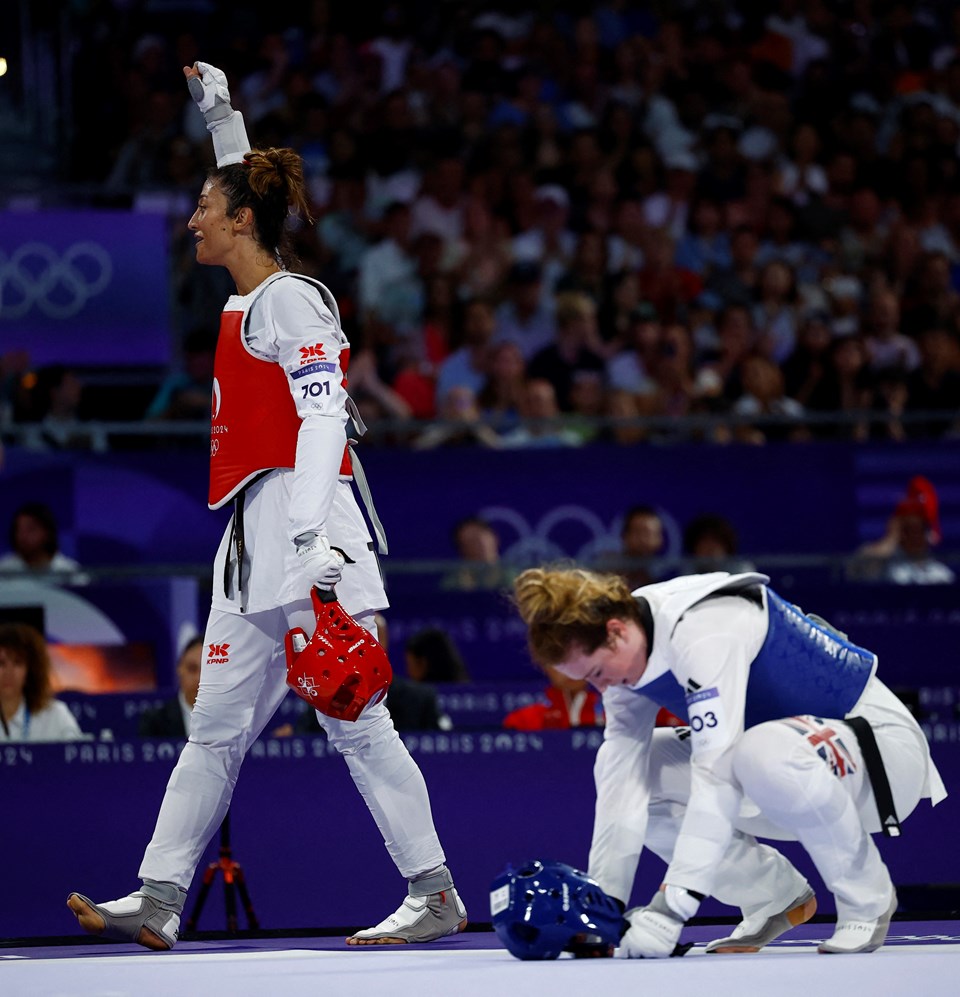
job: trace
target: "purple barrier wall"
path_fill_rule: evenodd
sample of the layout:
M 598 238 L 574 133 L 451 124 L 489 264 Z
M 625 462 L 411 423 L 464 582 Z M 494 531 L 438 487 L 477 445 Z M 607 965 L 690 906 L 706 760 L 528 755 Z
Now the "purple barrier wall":
M 459 732 L 500 726 L 507 713 L 538 700 L 546 682 L 536 675 L 531 680 L 522 682 L 498 682 L 437 685 L 438 701 L 441 712 L 450 718 L 454 728 Z M 135 738 L 138 732 L 138 720 L 143 711 L 159 705 L 173 693 L 151 693 L 137 694 L 122 693 L 93 695 L 66 691 L 58 696 L 70 707 L 83 731 L 92 736 L 118 739 Z M 307 707 L 291 690 L 280 704 L 270 728 L 296 720 Z M 942 690 L 936 690 L 942 699 Z
M 960 586 L 893 586 L 792 584 L 774 573 L 774 585 L 782 595 L 806 609 L 822 615 L 880 656 L 880 677 L 895 688 L 952 684 L 958 672 L 957 649 L 960 645 Z M 46 608 L 48 636 L 67 643 L 110 643 L 83 636 L 86 624 L 80 610 L 84 606 L 107 618 L 126 642 L 147 641 L 154 649 L 159 689 L 173 687 L 173 665 L 179 627 L 188 623 L 203 628 L 209 603 L 193 579 L 155 579 L 116 585 L 103 584 L 54 590 L 47 586 L 12 588 L 11 583 L 0 578 L 0 606 L 43 604 L 43 597 L 66 591 L 79 600 L 67 607 L 54 600 Z M 428 590 L 422 582 L 401 578 L 390 585 L 389 642 L 394 668 L 404 675 L 403 647 L 409 636 L 426 627 L 440 627 L 448 632 L 461 652 L 471 677 L 478 682 L 535 682 L 540 677 L 530 662 L 522 623 L 503 592 L 448 592 Z
M 163 215 L 113 211 L 53 212 L 0 212 L 0 337 L 4 350 L 27 349 L 34 364 L 167 364 L 171 361 L 169 307 L 167 222 Z
M 817 612 L 850 634 L 852 638 L 880 655 L 879 676 L 890 686 L 948 685 L 956 680 L 959 664 L 957 652 L 960 643 L 960 584 L 945 586 L 902 586 L 798 583 L 771 570 L 774 585 L 784 597 L 813 612 Z M 406 637 L 423 626 L 441 626 L 448 630 L 460 649 L 473 678 L 480 680 L 519 680 L 533 676 L 523 625 L 502 592 L 457 593 L 432 592 L 426 598 L 424 592 L 403 579 L 390 587 L 390 642 L 395 664 Z
M 480 512 L 496 523 L 504 552 L 523 558 L 590 557 L 616 544 L 621 513 L 635 502 L 649 502 L 663 509 L 668 525 L 669 554 L 679 551 L 680 524 L 706 508 L 727 515 L 741 532 L 741 549 L 764 571 L 764 553 L 851 552 L 865 535 L 876 535 L 911 473 L 928 472 L 940 490 L 945 550 L 960 550 L 960 445 L 950 440 L 936 445 L 866 446 L 675 447 L 505 453 L 477 450 L 427 453 L 367 448 L 364 457 L 391 541 L 392 557 L 387 559 L 392 647 L 396 667 L 405 637 L 422 626 L 437 625 L 452 632 L 476 680 L 516 680 L 531 676 L 521 625 L 498 592 L 463 593 L 443 590 L 437 576 L 390 573 L 391 560 L 453 558 L 450 529 L 462 516 Z M 205 509 L 206 458 L 199 454 L 33 455 L 11 450 L 0 478 L 0 530 L 23 500 L 40 498 L 50 501 L 61 524 L 64 550 L 88 565 L 124 563 L 210 563 L 228 514 Z M 948 683 L 956 672 L 960 599 L 957 586 L 851 586 L 824 570 L 805 572 L 772 570 L 774 584 L 785 597 L 830 619 L 881 655 L 881 674 L 890 685 Z M 118 597 L 107 609 L 124 634 L 147 617 L 127 611 Z M 157 660 L 168 662 L 168 639 L 163 637 Z
M 5 815 L 0 832 L 7 862 L 4 903 L 0 907 L 0 933 L 7 938 L 72 934 L 76 924 L 63 902 L 73 889 L 108 900 L 134 889 L 138 865 L 179 747 L 172 742 L 120 742 L 9 746 L 0 749 L 0 776 Z M 333 927 L 375 923 L 399 903 L 405 889 L 343 764 L 322 739 L 294 738 L 256 742 L 243 768 L 232 810 L 233 855 L 243 866 L 255 909 L 264 928 Z M 593 801 L 592 766 L 600 731 L 575 731 L 538 734 L 484 732 L 409 736 L 404 738 L 428 780 L 437 828 L 473 921 L 489 921 L 487 892 L 490 880 L 507 862 L 548 856 L 584 865 L 590 840 Z M 954 844 L 960 815 L 960 793 L 933 810 L 924 801 L 906 823 L 902 839 L 876 839 L 897 884 L 960 884 L 960 856 Z M 955 724 L 952 737 L 934 745 L 935 756 L 949 788 L 960 785 L 960 745 Z M 645 901 L 658 885 L 663 866 L 654 856 L 643 857 L 633 900 Z M 214 930 L 225 927 L 222 885 L 218 880 L 200 920 L 199 929 Z M 799 846 L 785 844 L 784 849 L 816 886 L 820 882 Z M 701 909 L 704 916 L 732 913 L 711 900 Z M 831 910 L 829 898 L 821 894 L 821 911 Z M 204 862 L 215 859 L 215 841 Z
M 741 551 L 752 558 L 767 553 L 849 553 L 865 538 L 876 538 L 911 474 L 927 473 L 940 491 L 945 549 L 960 549 L 960 442 L 944 441 L 936 444 L 725 447 L 618 448 L 598 446 L 569 451 L 500 452 L 469 449 L 423 452 L 360 447 L 395 559 L 454 558 L 451 529 L 463 517 L 481 512 L 497 526 L 503 551 L 525 558 L 590 555 L 617 545 L 621 515 L 633 504 L 650 503 L 661 509 L 667 525 L 667 555 L 679 554 L 681 526 L 705 510 L 726 515 L 739 530 Z M 0 487 L 0 528 L 23 500 L 49 501 L 58 517 L 65 551 L 90 565 L 122 562 L 203 563 L 212 559 L 228 513 L 210 514 L 205 506 L 208 470 L 204 444 L 198 443 L 196 453 L 35 455 L 9 448 Z

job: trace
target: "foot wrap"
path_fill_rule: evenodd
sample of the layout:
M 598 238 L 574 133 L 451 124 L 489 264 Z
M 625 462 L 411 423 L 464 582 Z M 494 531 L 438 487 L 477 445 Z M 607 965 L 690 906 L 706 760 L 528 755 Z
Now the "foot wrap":
M 889 929 L 890 921 L 897 908 L 898 900 L 895 891 L 891 903 L 887 911 L 877 919 L 869 921 L 855 921 L 849 920 L 838 922 L 833 937 L 817 946 L 820 954 L 865 953 L 874 951 L 884 945 Z
M 424 943 L 463 931 L 467 924 L 466 909 L 452 885 L 449 889 L 423 896 L 408 895 L 398 910 L 376 926 L 358 932 L 346 940 L 348 945 Z
M 137 943 L 147 948 L 160 951 L 172 949 L 178 940 L 180 918 L 185 894 L 177 889 L 166 884 L 151 884 L 125 897 L 99 905 L 80 893 L 71 893 L 67 899 L 67 905 L 76 916 L 81 927 L 90 934 L 110 939 Z M 176 893 L 176 899 L 162 899 L 153 894 L 167 895 Z
M 781 911 L 770 916 L 758 915 L 746 918 L 734 929 L 730 936 L 712 941 L 706 947 L 706 952 L 714 954 L 755 953 L 792 928 L 807 921 L 815 914 L 817 907 L 816 899 L 812 889 L 807 888 Z

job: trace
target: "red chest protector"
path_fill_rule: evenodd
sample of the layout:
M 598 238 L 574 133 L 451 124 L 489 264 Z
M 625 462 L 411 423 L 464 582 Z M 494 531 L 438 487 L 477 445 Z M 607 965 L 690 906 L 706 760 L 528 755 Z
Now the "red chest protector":
M 257 358 L 246 349 L 243 340 L 243 324 L 248 312 L 244 310 L 225 310 L 221 315 L 220 333 L 215 354 L 211 433 L 211 466 L 208 504 L 211 509 L 220 508 L 262 471 L 278 468 L 294 468 L 298 434 L 301 423 L 285 372 L 278 363 Z M 345 449 L 340 471 L 341 476 L 351 476 L 349 445 Z M 345 376 L 349 360 L 349 347 L 341 350 L 340 365 Z

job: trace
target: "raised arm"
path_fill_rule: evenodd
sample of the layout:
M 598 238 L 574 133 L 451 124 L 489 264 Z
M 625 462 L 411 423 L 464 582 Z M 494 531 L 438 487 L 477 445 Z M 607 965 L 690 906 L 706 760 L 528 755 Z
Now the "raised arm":
M 204 116 L 207 128 L 212 135 L 217 166 L 221 167 L 241 162 L 251 147 L 246 132 L 242 114 L 232 108 L 227 80 L 222 71 L 204 62 L 198 62 L 192 67 L 182 67 L 191 96 Z

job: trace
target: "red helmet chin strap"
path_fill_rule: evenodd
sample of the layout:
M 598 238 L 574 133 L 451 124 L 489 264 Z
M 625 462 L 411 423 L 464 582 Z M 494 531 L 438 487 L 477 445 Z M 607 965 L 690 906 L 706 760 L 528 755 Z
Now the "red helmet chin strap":
M 313 636 L 309 638 L 301 628 L 290 629 L 285 638 L 288 683 L 300 697 L 314 709 L 334 719 L 355 722 L 367 706 L 379 702 L 387 694 L 392 678 L 392 670 L 386 652 L 370 633 L 345 612 L 332 591 L 321 591 L 314 587 L 311 594 L 317 622 Z

